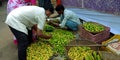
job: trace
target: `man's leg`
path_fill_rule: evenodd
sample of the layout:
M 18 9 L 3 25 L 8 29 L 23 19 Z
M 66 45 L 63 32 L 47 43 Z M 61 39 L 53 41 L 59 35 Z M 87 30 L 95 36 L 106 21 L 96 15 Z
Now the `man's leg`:
M 66 23 L 66 25 L 68 28 L 69 29 L 74 30 L 72 31 L 77 31 L 78 29 L 78 24 L 77 23 L 70 20 L 69 19 Z
M 11 30 L 13 34 L 14 34 L 18 41 L 18 60 L 27 60 L 26 57 L 26 50 L 29 44 L 28 37 L 29 36 L 24 33 L 19 31 L 18 31 L 15 29 L 10 27 Z
M 33 38 L 33 35 L 32 30 L 28 30 L 28 35 L 29 43 L 30 45 L 33 41 L 32 36 Z

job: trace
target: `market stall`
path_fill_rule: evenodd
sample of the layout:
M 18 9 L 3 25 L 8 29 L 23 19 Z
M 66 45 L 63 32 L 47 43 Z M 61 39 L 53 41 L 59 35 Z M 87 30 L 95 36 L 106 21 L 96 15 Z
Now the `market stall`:
M 110 5 L 110 2 L 106 3 L 108 4 L 106 7 L 110 6 L 108 5 L 112 6 L 112 7 L 106 8 L 102 8 L 105 4 L 106 0 L 105 1 L 101 0 L 97 1 L 93 0 L 74 0 L 61 0 L 63 5 L 66 6 L 67 9 L 71 10 L 76 13 L 79 17 L 81 19 L 85 21 L 84 23 L 79 25 L 80 30 L 75 34 L 71 31 L 61 29 L 48 25 L 45 26 L 44 33 L 46 34 L 50 34 L 50 32 L 53 36 L 54 37 L 49 40 L 46 40 L 39 38 L 37 43 L 33 43 L 32 45 L 28 47 L 27 52 L 27 59 L 30 60 L 120 60 L 119 52 L 120 50 L 120 39 L 120 35 L 117 35 L 117 38 L 116 35 L 117 34 L 120 34 L 120 28 L 117 28 L 120 26 L 120 22 L 119 9 L 120 9 L 118 6 L 120 4 L 118 2 L 116 5 L 112 3 L 114 5 Z M 115 34 L 115 35 L 111 36 L 110 37 L 110 33 Z M 108 11 L 106 11 L 110 8 L 113 8 Z M 95 9 L 93 10 L 91 10 L 87 8 Z M 117 13 L 115 12 L 118 12 L 117 15 L 113 15 Z M 114 7 L 116 10 L 112 10 Z M 112 0 L 111 0 L 113 2 L 117 2 Z M 92 3 L 92 6 L 89 5 Z M 99 10 L 99 12 L 97 11 L 94 10 Z M 117 6 L 116 8 L 113 6 Z M 97 3 L 94 3 L 92 2 L 96 2 Z M 116 1 L 120 2 L 118 0 Z M 117 10 L 117 7 L 119 8 Z M 102 4 L 103 2 L 103 6 Z M 101 3 L 101 7 L 100 5 Z M 92 21 L 92 25 L 91 23 Z M 103 12 L 100 12 L 101 11 Z M 103 13 L 104 12 L 106 13 Z M 107 14 L 108 13 L 110 14 Z
M 44 33 L 46 34 L 50 34 L 51 32 L 53 36 L 54 37 L 49 40 L 47 40 L 40 38 L 36 41 L 38 42 L 35 42 L 28 47 L 27 50 L 27 60 L 57 60 L 55 59 L 60 60 L 75 60 L 73 59 L 80 60 L 110 60 L 114 59 L 118 60 L 120 59 L 119 56 L 114 54 L 110 52 L 106 52 L 108 51 L 100 47 L 104 47 L 106 46 L 105 44 L 101 45 L 103 44 L 98 44 L 89 40 L 84 40 L 80 38 L 82 37 L 80 37 L 76 39 L 76 35 L 71 31 L 60 29 L 46 24 L 45 26 Z M 114 57 L 109 58 L 110 55 Z M 108 55 L 109 53 L 109 57 Z M 105 56 L 107 57 L 104 57 Z

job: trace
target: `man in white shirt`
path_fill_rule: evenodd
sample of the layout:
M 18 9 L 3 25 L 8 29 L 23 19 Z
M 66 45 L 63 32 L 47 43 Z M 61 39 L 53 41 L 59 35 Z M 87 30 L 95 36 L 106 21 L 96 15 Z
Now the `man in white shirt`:
M 42 30 L 43 30 L 45 22 L 46 22 L 46 15 L 49 16 L 54 12 L 54 8 L 53 7 L 48 5 L 48 6 L 45 7 L 45 8 L 34 6 L 25 6 L 17 8 L 9 13 L 9 15 L 8 15 L 6 20 L 5 23 L 8 24 L 8 25 L 10 29 L 17 39 L 18 41 L 18 60 L 26 60 L 26 49 L 28 46 L 30 42 L 31 44 L 32 38 L 31 40 L 32 34 L 31 28 L 32 28 L 33 26 L 37 33 L 37 36 L 42 38 L 49 39 L 53 36 L 51 35 L 47 35 L 43 34 Z
M 78 30 L 78 27 L 80 23 L 79 17 L 73 12 L 69 10 L 65 9 L 63 5 L 57 5 L 56 8 L 57 13 L 60 15 L 60 24 L 55 23 L 51 21 L 49 22 L 52 24 L 56 26 L 58 26 L 62 28 L 65 28 L 66 27 L 71 30 L 76 31 Z

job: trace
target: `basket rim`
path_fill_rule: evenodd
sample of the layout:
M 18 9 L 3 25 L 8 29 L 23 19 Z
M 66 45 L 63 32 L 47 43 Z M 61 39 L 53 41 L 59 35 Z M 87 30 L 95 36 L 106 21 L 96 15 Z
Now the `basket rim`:
M 86 22 L 81 25 L 82 27 L 83 28 L 87 31 L 93 34 L 95 34 L 105 31 L 106 26 L 105 26 L 101 24 L 96 22 L 89 21 L 87 22 Z M 97 32 L 92 32 L 85 29 L 83 24 L 85 24 L 86 23 L 92 23 L 103 26 L 104 28 L 104 30 Z

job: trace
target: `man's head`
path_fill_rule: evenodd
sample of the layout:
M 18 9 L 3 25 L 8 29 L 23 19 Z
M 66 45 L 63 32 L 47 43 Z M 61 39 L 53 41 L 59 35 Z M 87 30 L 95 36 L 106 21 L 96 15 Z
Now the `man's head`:
M 55 9 L 56 10 L 58 14 L 63 14 L 65 9 L 63 5 L 59 4 L 61 5 L 57 5 Z
M 46 15 L 49 16 L 54 13 L 54 6 L 53 8 L 52 4 L 46 4 L 44 7 Z

